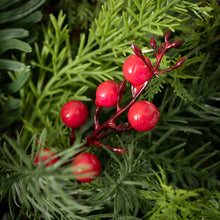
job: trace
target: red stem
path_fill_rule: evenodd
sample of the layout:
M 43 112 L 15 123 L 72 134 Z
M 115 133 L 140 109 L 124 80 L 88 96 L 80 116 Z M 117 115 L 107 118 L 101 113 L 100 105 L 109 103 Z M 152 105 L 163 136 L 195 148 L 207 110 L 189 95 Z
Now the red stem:
M 158 54 L 157 52 L 156 56 L 157 61 L 153 69 L 154 74 L 155 72 L 158 68 L 161 61 L 166 51 L 169 44 L 168 42 L 166 43 L 165 44 L 165 45 L 160 44 L 162 45 L 158 50 Z
M 126 86 L 127 80 L 126 79 L 122 79 L 124 80 L 120 83 L 119 88 L 119 94 L 117 102 L 117 113 L 120 109 L 120 108 L 119 104 L 123 96 Z
M 102 107 L 99 107 L 97 105 L 95 110 L 94 117 L 94 126 L 96 131 L 98 129 L 100 125 L 99 124 L 99 115 L 102 109 Z
M 156 75 L 157 74 L 168 72 L 178 68 L 182 66 L 186 60 L 188 58 L 184 57 L 179 60 L 177 62 L 174 66 L 164 70 L 155 71 Z
M 70 137 L 70 145 L 74 145 L 73 144 L 75 141 L 75 128 L 72 128 L 72 131 Z
M 125 154 L 125 152 L 123 148 L 121 147 L 115 148 L 105 144 L 98 142 L 100 141 L 95 141 L 94 140 L 93 145 L 100 147 L 104 147 L 108 149 L 114 151 L 112 152 L 116 152 L 120 154 Z M 128 155 L 128 152 L 127 153 Z

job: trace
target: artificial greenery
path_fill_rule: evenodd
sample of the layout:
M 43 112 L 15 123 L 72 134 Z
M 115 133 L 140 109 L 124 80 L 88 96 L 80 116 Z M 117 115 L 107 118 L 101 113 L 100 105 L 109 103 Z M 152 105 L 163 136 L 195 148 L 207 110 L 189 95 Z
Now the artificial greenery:
M 12 219 L 166 219 L 220 219 L 219 147 L 220 141 L 220 112 L 218 107 L 220 94 L 219 38 L 220 15 L 218 2 L 214 0 L 204 1 L 129 0 L 83 1 L 64 1 L 58 4 L 41 0 L 22 1 L 18 0 L 10 1 L 2 0 L 0 4 L 0 98 L 0 124 L 1 128 L 0 149 L 0 200 L 3 205 L 7 206 Z M 141 47 L 144 54 L 154 63 L 153 52 L 149 45 L 152 35 L 158 42 L 169 27 L 174 39 L 184 39 L 182 45 L 167 52 L 159 68 L 166 69 L 183 56 L 188 58 L 182 67 L 152 80 L 141 98 L 154 102 L 161 114 L 158 125 L 152 131 L 146 132 L 131 131 L 112 135 L 105 139 L 107 145 L 122 147 L 129 150 L 129 155 L 119 155 L 108 150 L 91 146 L 85 150 L 96 154 L 102 165 L 101 175 L 92 182 L 84 184 L 77 182 L 74 177 L 68 164 L 81 149 L 87 135 L 93 131 L 93 123 L 92 119 L 95 108 L 94 102 L 96 89 L 100 82 L 111 79 L 120 82 L 122 78 L 122 66 L 126 58 L 133 53 L 130 41 Z M 84 101 L 89 109 L 89 121 L 77 131 L 75 144 L 71 146 L 69 142 L 69 131 L 60 120 L 60 110 L 64 103 L 73 99 Z M 60 159 L 58 163 L 48 167 L 41 166 L 33 166 L 35 154 L 45 143 L 56 152 Z M 125 90 L 125 102 L 131 96 L 130 91 Z M 114 109 L 104 109 L 108 116 Z M 105 120 L 104 113 L 99 121 Z
M 0 78 L 1 85 L 0 94 L 0 107 L 1 111 L 0 122 L 0 128 L 5 127 L 9 125 L 16 119 L 21 116 L 22 110 L 22 102 L 19 96 L 15 95 L 24 85 L 28 79 L 30 74 L 30 69 L 28 65 L 21 61 L 17 61 L 16 59 L 21 59 L 18 57 L 12 57 L 12 51 L 17 50 L 26 53 L 30 53 L 32 50 L 29 44 L 35 38 L 34 33 L 30 34 L 28 30 L 32 31 L 30 26 L 40 21 L 41 17 L 42 17 L 40 11 L 36 11 L 44 2 L 44 0 L 35 0 L 24 3 L 15 0 L 10 2 L 2 0 L 0 4 L 0 71 L 1 69 Z M 24 39 L 23 41 L 19 39 Z

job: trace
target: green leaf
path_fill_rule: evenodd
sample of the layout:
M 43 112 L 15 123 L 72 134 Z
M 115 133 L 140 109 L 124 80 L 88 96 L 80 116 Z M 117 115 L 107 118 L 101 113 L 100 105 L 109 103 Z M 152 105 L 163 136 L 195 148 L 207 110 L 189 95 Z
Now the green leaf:
M 14 70 L 21 71 L 25 68 L 25 64 L 20 62 L 6 59 L 0 59 L 0 69 L 7 70 Z
M 4 40 L 0 41 L 0 55 L 5 52 L 9 50 L 15 50 L 13 49 L 19 50 L 23 52 L 30 53 L 32 50 L 29 44 L 26 43 L 20 40 L 16 39 L 6 39 L 8 40 Z
M 28 36 L 29 34 L 30 33 L 26 30 L 22 28 L 10 28 L 6 29 L 0 30 L 0 40 L 4 40 L 14 38 L 23 38 Z
M 16 21 L 16 23 L 13 23 L 9 26 L 11 27 L 15 27 L 15 28 L 19 26 L 20 27 L 22 27 L 26 29 L 32 28 L 34 24 L 38 23 L 42 19 L 42 15 L 41 11 L 38 11 L 34 12 L 27 16 Z
M 11 6 L 16 3 L 20 2 L 20 0 L 9 0 L 11 1 L 5 0 L 1 0 L 0 3 L 0 10 L 6 9 L 7 7 Z
M 28 79 L 30 74 L 30 70 L 29 68 L 25 68 L 19 75 L 12 83 L 10 83 L 3 85 L 1 89 L 5 92 L 10 93 L 14 93 L 18 91 L 18 90 L 22 88 L 22 87 L 26 82 Z
M 0 13 L 0 24 L 4 24 L 3 23 L 15 21 L 19 19 L 28 15 L 34 11 L 38 8 L 43 4 L 44 4 L 45 0 L 31 0 L 33 1 L 29 1 L 22 5 L 11 10 L 3 12 Z

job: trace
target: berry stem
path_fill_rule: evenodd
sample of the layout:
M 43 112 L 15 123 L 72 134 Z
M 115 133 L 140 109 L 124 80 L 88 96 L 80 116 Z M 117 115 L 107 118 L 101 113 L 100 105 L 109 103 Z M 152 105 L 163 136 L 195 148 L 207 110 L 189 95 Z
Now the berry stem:
M 155 56 L 157 52 L 156 51 L 156 41 L 153 36 L 152 38 L 151 36 L 150 44 L 151 48 L 154 50 Z
M 119 88 L 119 94 L 117 102 L 117 113 L 120 109 L 120 108 L 119 104 L 123 96 L 126 86 L 127 80 L 126 79 L 122 79 L 124 80 L 120 83 Z
M 159 74 L 171 71 L 180 67 L 183 65 L 187 58 L 185 57 L 183 58 L 182 58 L 179 60 L 177 62 L 174 66 L 164 70 L 161 70 L 155 71 L 155 74 Z
M 133 129 L 130 125 L 126 124 L 125 124 L 122 126 L 116 125 L 114 122 L 110 123 L 112 122 L 108 123 L 108 126 L 114 130 L 118 132 L 123 132 L 128 131 Z
M 96 107 L 94 115 L 94 126 L 96 131 L 100 126 L 99 122 L 99 118 L 98 118 L 100 113 L 102 109 L 102 107 L 96 106 Z
M 164 36 L 165 43 L 169 43 L 170 33 L 170 29 L 168 27 L 168 29 Z
M 108 145 L 98 142 L 100 141 L 95 141 L 94 140 L 93 145 L 100 147 L 104 147 L 108 149 L 114 151 L 112 152 L 116 152 L 120 154 L 124 154 L 125 152 L 123 148 L 121 147 L 117 147 L 119 148 L 112 147 Z
M 165 44 L 161 44 L 158 50 L 158 53 L 156 53 L 156 57 L 157 61 L 153 69 L 154 74 L 155 72 L 158 68 L 161 61 L 164 55 L 166 50 L 167 50 L 167 46 L 169 46 L 167 44 L 163 45 Z
M 70 145 L 73 145 L 75 141 L 75 128 L 72 128 L 71 134 L 70 137 Z

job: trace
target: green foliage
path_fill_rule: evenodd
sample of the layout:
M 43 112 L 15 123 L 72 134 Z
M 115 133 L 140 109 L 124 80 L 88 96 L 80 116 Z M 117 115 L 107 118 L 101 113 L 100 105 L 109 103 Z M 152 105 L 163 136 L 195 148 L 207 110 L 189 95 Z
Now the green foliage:
M 46 1 L 42 0 L 21 1 L 17 0 L 8 1 L 2 0 L 0 4 L 0 67 L 1 71 L 0 80 L 1 85 L 0 102 L 0 125 L 8 129 L 1 130 L 0 147 L 0 199 L 2 203 L 8 202 L 10 213 L 13 219 L 122 219 L 218 219 L 220 214 L 219 199 L 220 182 L 218 178 L 220 166 L 219 159 L 220 129 L 219 110 L 218 106 L 220 94 L 219 85 L 220 70 L 219 63 L 219 35 L 220 15 L 217 1 L 148 0 L 144 1 L 139 0 L 73 1 L 47 2 L 49 8 L 41 7 L 45 14 L 42 24 L 35 29 L 42 16 L 40 11 L 35 11 Z M 105 143 L 115 147 L 119 146 L 129 150 L 129 155 L 119 155 L 104 149 L 98 149 L 92 146 L 85 150 L 93 153 L 99 158 L 102 165 L 101 175 L 89 184 L 78 183 L 71 172 L 70 163 L 75 155 L 85 149 L 79 149 L 83 144 L 85 136 L 93 131 L 94 96 L 97 85 L 104 80 L 114 80 L 119 82 L 123 79 L 122 66 L 125 60 L 132 52 L 129 40 L 141 47 L 144 54 L 155 64 L 155 58 L 149 44 L 152 34 L 159 43 L 163 41 L 162 36 L 169 27 L 171 31 L 171 40 L 184 39 L 183 44 L 167 52 L 159 68 L 166 69 L 182 57 L 187 56 L 187 60 L 182 67 L 152 80 L 141 98 L 154 102 L 161 114 L 158 125 L 152 131 L 146 132 L 131 131 L 127 133 L 118 134 L 118 139 L 113 135 L 105 139 Z M 90 110 L 88 122 L 76 132 L 76 143 L 70 147 L 69 140 L 70 129 L 64 126 L 60 119 L 60 109 L 65 102 L 72 99 L 84 101 Z M 49 167 L 33 166 L 35 154 L 46 145 L 59 155 L 59 162 Z M 114 110 L 105 108 L 104 114 L 100 115 L 100 121 L 104 121 Z M 47 17 L 46 11 L 56 7 L 57 16 L 52 14 Z M 126 103 L 131 95 L 128 82 L 125 97 Z M 8 126 L 16 119 L 20 119 L 18 126 Z M 35 144 L 37 136 L 41 143 Z M 127 120 L 126 115 L 122 120 Z
M 167 185 L 167 179 L 163 170 L 160 167 L 160 174 L 154 173 L 157 179 L 147 178 L 149 182 L 155 181 L 155 187 L 151 191 L 147 191 L 141 190 L 141 194 L 148 200 L 155 202 L 154 206 L 151 211 L 146 214 L 145 219 L 177 219 L 181 220 L 182 219 L 186 220 L 191 219 L 218 219 L 220 216 L 219 196 L 219 192 L 207 192 L 202 189 L 190 190 L 192 191 L 177 188 L 174 186 Z
M 83 184 L 77 183 L 72 174 L 70 165 L 63 166 L 63 164 L 69 163 L 80 150 L 81 143 L 80 135 L 73 146 L 63 149 L 66 144 L 66 140 L 62 140 L 56 141 L 56 146 L 50 138 L 55 136 L 46 130 L 43 130 L 39 137 L 39 144 L 36 144 L 36 136 L 33 136 L 25 146 L 20 138 L 22 134 L 17 134 L 16 139 L 9 138 L 8 136 L 4 135 L 1 141 L 2 145 L 1 150 L 2 160 L 0 161 L 1 169 L 1 192 L 0 190 L 1 200 L 8 194 L 9 198 L 10 210 L 12 217 L 16 216 L 13 206 L 14 201 L 20 207 L 18 216 L 22 217 L 24 212 L 28 218 L 65 219 L 92 219 L 99 218 L 103 219 L 108 218 L 117 219 L 143 219 L 136 216 L 141 211 L 152 219 L 164 219 L 172 215 L 174 219 L 189 219 L 191 218 L 200 219 L 200 216 L 213 219 L 218 218 L 220 213 L 219 200 L 219 191 L 208 191 L 203 188 L 199 188 L 191 190 L 178 188 L 174 182 L 170 186 L 164 170 L 160 168 L 160 175 L 151 169 L 153 163 L 164 166 L 170 163 L 178 163 L 183 155 L 179 154 L 184 145 L 180 145 L 166 151 L 153 155 L 151 151 L 146 158 L 144 150 L 137 152 L 137 145 L 131 143 L 128 148 L 130 154 L 120 155 L 114 153 L 108 150 L 95 151 L 91 148 L 89 150 L 103 156 L 99 158 L 102 164 L 102 175 L 92 182 L 88 184 Z M 59 162 L 49 167 L 44 167 L 43 164 L 37 166 L 33 166 L 35 154 L 44 146 L 45 140 L 49 140 L 47 147 L 54 145 L 53 149 L 59 157 Z M 178 165 L 184 167 L 197 157 L 199 161 L 194 168 L 198 167 L 213 156 L 211 153 L 209 156 L 203 154 L 205 146 L 184 158 L 184 162 Z M 197 170 L 192 168 L 192 173 L 206 176 L 209 179 L 208 172 Z M 188 179 L 190 168 L 185 168 L 184 173 Z M 158 141 L 159 144 L 171 135 L 170 133 Z M 168 172 L 172 168 L 168 166 L 165 168 Z M 121 146 L 125 147 L 119 138 Z M 7 171 L 7 178 L 3 175 Z M 174 157 L 173 152 L 177 152 Z
M 99 201 L 99 200 L 103 201 L 107 201 L 112 198 L 113 207 L 109 207 L 115 218 L 122 216 L 129 218 L 130 215 L 134 217 L 138 214 L 140 207 L 141 207 L 140 200 L 138 193 L 138 189 L 143 183 L 144 174 L 141 174 L 142 168 L 145 161 L 142 160 L 142 156 L 143 152 L 138 156 L 134 153 L 134 149 L 135 145 L 131 144 L 128 148 L 130 155 L 125 155 L 121 158 L 111 152 L 108 152 L 111 158 L 106 166 L 104 172 L 104 177 L 106 178 L 101 181 L 104 182 L 100 186 L 102 190 L 95 195 L 93 199 Z
M 15 95 L 24 85 L 27 81 L 30 74 L 30 69 L 22 62 L 14 60 L 11 56 L 14 52 L 10 52 L 17 50 L 26 53 L 30 53 L 32 50 L 30 46 L 27 42 L 20 40 L 29 37 L 29 32 L 24 29 L 26 22 L 32 25 L 39 21 L 40 14 L 33 13 L 36 9 L 40 7 L 44 2 L 44 0 L 35 0 L 22 4 L 22 1 L 9 1 L 2 0 L 0 6 L 0 23 L 1 27 L 0 34 L 0 68 L 1 72 L 0 79 L 1 84 L 2 84 L 0 92 L 0 128 L 9 126 L 16 119 L 21 115 L 22 111 L 21 105 L 22 101 L 20 99 L 14 98 L 10 94 Z M 31 12 L 35 16 L 30 17 Z M 22 21 L 25 17 L 25 22 Z M 16 3 L 20 3 L 17 6 Z
M 43 130 L 39 138 L 39 145 L 36 144 L 36 136 L 33 136 L 27 146 L 24 149 L 20 138 L 20 134 L 17 134 L 15 141 L 4 134 L 2 142 L 3 144 L 0 150 L 4 160 L 0 160 L 0 165 L 5 168 L 1 170 L 1 174 L 7 172 L 6 178 L 1 175 L 1 189 L 0 193 L 1 197 L 1 201 L 6 193 L 9 195 L 9 204 L 15 203 L 20 207 L 20 211 L 16 219 L 22 218 L 23 212 L 25 212 L 28 218 L 38 218 L 53 219 L 54 217 L 64 219 L 84 219 L 79 216 L 79 213 L 87 213 L 91 211 L 91 202 L 80 202 L 79 197 L 89 197 L 91 193 L 91 190 L 85 190 L 80 192 L 78 185 L 74 180 L 70 165 L 63 167 L 62 164 L 69 162 L 71 158 L 78 153 L 81 143 L 77 139 L 75 145 L 57 154 L 59 157 L 59 162 L 53 166 L 47 167 L 50 169 L 45 169 L 44 165 L 37 166 L 33 166 L 35 154 L 43 146 L 48 135 L 46 130 Z M 12 205 L 10 208 L 12 219 L 16 217 Z M 53 149 L 56 153 L 59 150 Z M 100 208 L 97 204 L 96 209 Z
M 90 23 L 93 22 L 94 19 L 97 14 L 98 10 L 100 6 L 104 1 L 100 0 L 96 1 L 94 0 L 90 1 L 84 0 L 80 1 L 72 0 L 69 1 L 65 0 L 60 2 L 58 7 L 62 9 L 67 16 L 68 25 L 71 31 L 73 31 L 77 32 L 77 31 L 81 30 L 86 31 L 89 27 Z M 78 37 L 77 33 L 73 33 L 74 38 Z

